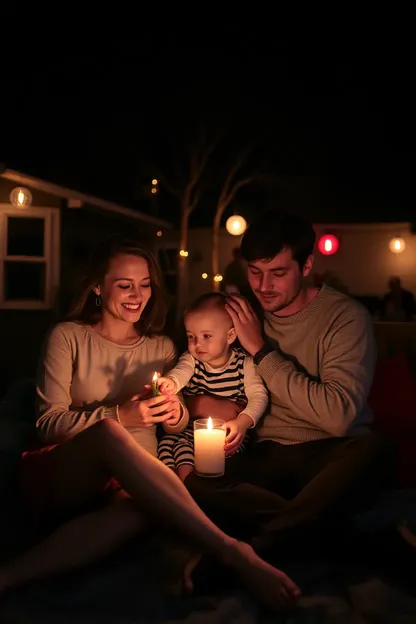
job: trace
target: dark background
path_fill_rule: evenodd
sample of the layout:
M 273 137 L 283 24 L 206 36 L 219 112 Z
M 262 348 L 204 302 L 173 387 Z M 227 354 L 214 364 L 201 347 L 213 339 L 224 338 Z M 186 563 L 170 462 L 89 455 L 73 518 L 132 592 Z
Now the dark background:
M 134 14 L 133 8 L 123 15 L 112 14 L 89 16 L 48 12 L 49 25 L 9 19 L 9 27 L 3 27 L 2 112 L 1 160 L 9 167 L 150 212 L 154 211 L 175 224 L 179 222 L 178 204 L 162 189 L 156 205 L 146 198 L 149 182 L 161 170 L 172 182 L 187 171 L 187 149 L 202 129 L 209 134 L 220 130 L 222 138 L 212 159 L 202 201 L 192 216 L 191 225 L 211 225 L 220 184 L 235 156 L 247 145 L 254 146 L 246 169 L 267 172 L 267 183 L 249 185 L 239 195 L 235 207 L 248 218 L 263 206 L 282 205 L 306 212 L 315 221 L 382 221 L 415 220 L 413 181 L 415 158 L 414 40 L 407 15 L 384 16 L 383 24 L 375 14 L 364 24 L 363 15 L 337 16 L 326 14 L 309 24 L 305 14 L 303 26 L 293 19 L 286 21 L 264 10 L 245 17 L 204 12 L 185 23 L 183 16 L 169 16 L 158 6 L 147 14 Z

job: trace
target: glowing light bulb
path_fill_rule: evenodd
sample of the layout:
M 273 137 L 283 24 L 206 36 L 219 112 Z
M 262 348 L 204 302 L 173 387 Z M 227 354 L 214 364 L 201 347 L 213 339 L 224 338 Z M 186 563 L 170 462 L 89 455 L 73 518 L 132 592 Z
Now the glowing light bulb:
M 32 202 L 32 195 L 28 188 L 21 187 L 17 187 L 11 191 L 10 196 L 10 201 L 15 207 L 20 209 L 24 209 L 30 206 Z
M 318 249 L 322 255 L 332 255 L 336 253 L 339 247 L 339 241 L 335 235 L 328 234 L 321 237 L 318 242 Z
M 399 237 L 394 237 L 396 238 L 391 239 L 389 243 L 389 248 L 392 253 L 401 253 L 404 251 L 406 244 L 405 246 L 405 242 L 403 239 Z
M 226 228 L 229 234 L 237 236 L 244 233 L 247 227 L 247 223 L 245 219 L 239 215 L 234 215 L 228 218 L 226 222 Z

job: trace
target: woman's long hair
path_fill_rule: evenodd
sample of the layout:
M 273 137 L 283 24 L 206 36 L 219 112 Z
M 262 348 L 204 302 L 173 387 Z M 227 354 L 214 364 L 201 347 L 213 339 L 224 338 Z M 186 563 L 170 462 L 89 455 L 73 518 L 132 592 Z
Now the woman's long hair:
M 118 235 L 114 235 L 100 243 L 93 251 L 78 293 L 74 300 L 67 316 L 67 320 L 93 325 L 99 322 L 102 314 L 101 307 L 96 305 L 97 295 L 93 292 L 93 287 L 103 283 L 104 277 L 108 273 L 110 262 L 116 257 L 122 255 L 133 255 L 144 259 L 147 263 L 149 272 L 152 294 L 140 317 L 139 321 L 135 324 L 140 335 L 147 336 L 160 332 L 164 326 L 166 314 L 166 305 L 163 291 L 161 287 L 158 267 L 152 252 L 138 242 L 124 238 Z

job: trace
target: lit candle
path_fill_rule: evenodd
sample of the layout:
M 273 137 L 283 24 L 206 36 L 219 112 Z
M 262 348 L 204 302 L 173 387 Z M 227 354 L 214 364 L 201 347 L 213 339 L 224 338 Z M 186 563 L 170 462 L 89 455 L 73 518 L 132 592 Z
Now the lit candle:
M 154 372 L 152 379 L 152 397 L 158 396 L 159 394 L 158 383 L 157 383 L 159 375 L 157 372 Z
M 224 451 L 226 433 L 224 421 L 210 418 L 206 419 L 199 419 L 194 421 L 194 446 L 195 470 L 198 475 L 208 477 L 214 477 L 223 476 L 225 469 L 225 449 Z

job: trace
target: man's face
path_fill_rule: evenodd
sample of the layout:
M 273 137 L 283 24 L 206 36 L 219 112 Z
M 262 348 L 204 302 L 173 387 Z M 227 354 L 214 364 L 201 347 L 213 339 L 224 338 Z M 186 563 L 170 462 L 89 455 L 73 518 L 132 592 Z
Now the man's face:
M 304 279 L 310 272 L 313 262 L 312 255 L 307 260 L 302 270 L 297 261 L 293 259 L 292 252 L 289 248 L 284 248 L 281 252 L 271 259 L 263 259 L 254 261 L 248 263 L 248 277 L 251 288 L 265 311 L 275 313 L 283 310 L 291 304 L 299 294 L 302 288 Z

